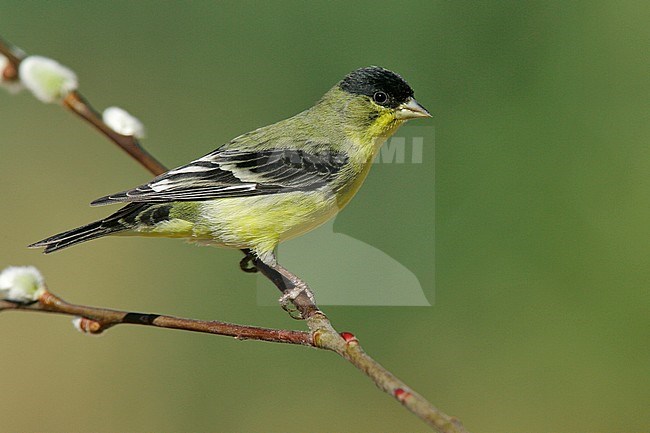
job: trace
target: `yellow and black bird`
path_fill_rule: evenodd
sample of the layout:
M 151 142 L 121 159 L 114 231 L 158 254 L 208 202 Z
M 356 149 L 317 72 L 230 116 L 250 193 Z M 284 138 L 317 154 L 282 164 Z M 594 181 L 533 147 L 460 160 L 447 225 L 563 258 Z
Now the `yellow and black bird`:
M 29 247 L 45 247 L 46 254 L 78 243 L 108 235 L 131 235 L 181 238 L 189 241 L 244 250 L 258 264 L 277 271 L 284 271 L 275 258 L 274 251 L 279 243 L 315 228 L 338 213 L 355 194 L 363 182 L 382 143 L 409 119 L 431 116 L 414 98 L 412 89 L 401 76 L 384 68 L 374 66 L 354 70 L 333 87 L 312 107 L 290 118 L 241 135 L 208 154 L 183 166 L 171 170 L 138 187 L 97 199 L 91 205 L 103 205 L 121 202 L 127 205 L 103 219 L 34 243 Z

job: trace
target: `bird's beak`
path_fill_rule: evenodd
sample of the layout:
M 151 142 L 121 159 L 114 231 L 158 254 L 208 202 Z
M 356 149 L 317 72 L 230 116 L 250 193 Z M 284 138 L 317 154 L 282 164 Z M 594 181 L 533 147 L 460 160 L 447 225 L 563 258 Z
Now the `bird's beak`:
M 430 113 L 413 98 L 411 96 L 408 101 L 398 106 L 397 109 L 396 117 L 401 120 L 405 120 L 417 118 L 421 118 L 432 117 Z

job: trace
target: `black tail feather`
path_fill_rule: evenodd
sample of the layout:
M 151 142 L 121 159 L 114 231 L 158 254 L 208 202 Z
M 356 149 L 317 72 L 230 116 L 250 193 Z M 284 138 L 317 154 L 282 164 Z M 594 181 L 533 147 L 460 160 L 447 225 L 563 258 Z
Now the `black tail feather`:
M 73 245 L 79 243 L 127 229 L 120 226 L 116 227 L 103 227 L 104 221 L 97 221 L 81 227 L 55 235 L 27 246 L 30 248 L 45 247 L 44 253 L 50 253 Z
M 134 203 L 126 206 L 104 219 L 55 235 L 34 243 L 27 247 L 32 248 L 45 247 L 44 253 L 50 253 L 76 244 L 119 232 L 127 230 L 135 226 L 137 215 L 149 204 L 138 203 Z

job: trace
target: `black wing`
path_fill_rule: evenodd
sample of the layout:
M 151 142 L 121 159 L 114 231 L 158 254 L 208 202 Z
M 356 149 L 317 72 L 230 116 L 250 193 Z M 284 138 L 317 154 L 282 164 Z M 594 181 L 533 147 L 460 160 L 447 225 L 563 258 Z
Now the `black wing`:
M 155 178 L 151 182 L 126 191 L 100 198 L 94 201 L 92 205 L 101 205 L 116 202 L 146 202 L 153 203 L 175 201 L 199 201 L 217 198 L 240 197 L 280 193 L 294 191 L 307 191 L 317 189 L 326 185 L 332 180 L 347 162 L 347 156 L 336 152 L 310 153 L 299 150 L 282 150 L 243 151 L 233 150 L 217 151 L 181 167 L 174 169 Z

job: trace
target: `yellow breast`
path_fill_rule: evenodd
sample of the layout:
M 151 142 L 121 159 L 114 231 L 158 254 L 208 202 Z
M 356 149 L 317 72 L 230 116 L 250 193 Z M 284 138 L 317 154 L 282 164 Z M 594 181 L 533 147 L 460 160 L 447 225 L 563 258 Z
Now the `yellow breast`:
M 194 227 L 195 238 L 210 239 L 216 244 L 236 248 L 249 248 L 260 252 L 273 250 L 279 242 L 298 236 L 320 225 L 336 214 L 339 210 L 333 192 L 324 190 L 306 192 L 294 192 L 252 197 L 219 199 L 199 203 L 199 218 Z

